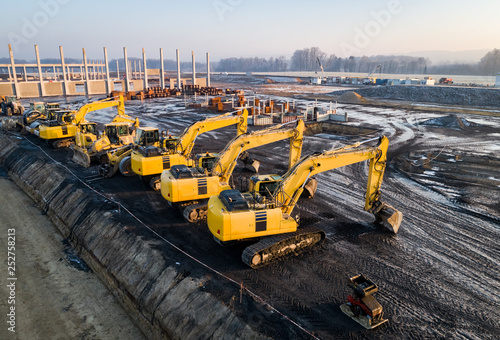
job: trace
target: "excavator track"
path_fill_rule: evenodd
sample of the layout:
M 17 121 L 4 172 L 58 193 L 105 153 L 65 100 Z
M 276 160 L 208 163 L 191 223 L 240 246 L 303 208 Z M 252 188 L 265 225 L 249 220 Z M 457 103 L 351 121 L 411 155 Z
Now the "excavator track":
M 244 249 L 242 256 L 243 262 L 254 269 L 267 265 L 291 254 L 297 254 L 323 241 L 326 236 L 325 232 L 315 227 L 307 227 L 298 229 L 295 233 L 282 234 L 263 238 L 258 242 Z
M 208 204 L 208 200 L 203 200 L 203 201 L 186 206 L 183 210 L 183 215 L 186 220 L 192 223 L 198 223 L 206 221 L 207 217 Z

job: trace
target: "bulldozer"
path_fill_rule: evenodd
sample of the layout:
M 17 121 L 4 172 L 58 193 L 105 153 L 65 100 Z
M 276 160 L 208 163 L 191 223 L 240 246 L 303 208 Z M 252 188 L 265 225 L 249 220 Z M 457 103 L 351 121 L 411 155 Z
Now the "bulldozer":
M 161 185 L 160 178 L 162 171 L 170 169 L 173 165 L 178 165 L 195 166 L 195 161 L 191 156 L 191 152 L 195 144 L 196 138 L 201 134 L 232 125 L 237 125 L 237 135 L 241 135 L 247 131 L 247 125 L 248 111 L 244 110 L 240 115 L 240 111 L 231 112 L 221 115 L 204 119 L 193 123 L 185 129 L 183 133 L 178 137 L 174 137 L 168 136 L 162 148 L 156 147 L 152 145 L 144 146 L 139 146 L 132 151 L 131 158 L 131 166 L 133 171 L 140 176 L 144 181 L 148 181 L 153 189 L 159 190 Z M 215 155 L 207 155 L 203 157 L 205 164 L 210 159 L 215 159 Z
M 303 141 L 303 133 L 305 126 L 302 120 L 297 121 L 283 124 L 234 137 L 218 155 L 211 170 L 194 167 L 189 168 L 185 165 L 177 165 L 168 170 L 163 171 L 161 175 L 161 194 L 171 205 L 182 210 L 184 218 L 188 221 L 194 223 L 206 220 L 208 198 L 230 188 L 229 181 L 240 155 L 247 150 L 285 139 L 290 139 L 289 168 L 300 159 Z M 284 128 L 287 124 L 295 124 L 295 126 Z
M 3 115 L 9 116 L 14 115 L 23 115 L 24 109 L 24 107 L 18 102 L 16 97 L 14 96 L 0 96 L 0 114 Z
M 105 124 L 104 134 L 97 139 L 93 141 L 88 133 L 82 129 L 78 131 L 75 137 L 75 144 L 70 145 L 73 151 L 73 161 L 85 167 L 89 167 L 92 161 L 97 161 L 104 162 L 109 159 L 107 155 L 108 151 L 116 149 L 125 145 L 132 144 L 134 139 L 136 130 L 139 126 L 139 118 L 134 119 L 127 115 L 119 115 L 121 114 L 115 116 L 111 123 Z
M 381 325 L 389 320 L 383 318 L 383 308 L 373 295 L 374 293 L 378 292 L 378 286 L 372 281 L 362 274 L 359 274 L 350 278 L 348 285 L 353 291 L 353 295 L 348 295 L 346 303 L 341 305 L 340 309 L 347 315 L 367 329 L 372 329 Z
M 380 201 L 381 194 L 380 189 L 386 165 L 387 152 L 389 141 L 385 136 L 380 136 L 377 146 L 367 147 L 362 145 L 374 140 L 369 140 L 322 153 L 317 153 L 304 157 L 299 161 L 282 176 L 275 175 L 260 177 L 263 182 L 256 181 L 249 185 L 250 191 L 245 193 L 233 189 L 221 190 L 219 195 L 212 195 L 208 202 L 207 224 L 210 231 L 218 243 L 225 245 L 238 242 L 258 239 L 259 241 L 245 248 L 242 254 L 242 261 L 254 269 L 268 264 L 282 257 L 305 250 L 322 241 L 325 237 L 324 231 L 314 227 L 298 228 L 299 219 L 291 215 L 310 178 L 319 173 L 368 160 L 370 161 L 365 203 L 365 210 L 374 214 L 377 222 L 393 233 L 397 233 L 403 217 L 401 213 L 391 206 Z M 314 184 L 310 190 L 315 191 Z
M 86 135 L 82 137 L 87 147 L 97 139 L 97 123 L 85 121 L 85 116 L 90 112 L 110 107 L 116 106 L 118 110 L 118 115 L 124 115 L 124 101 L 122 95 L 118 99 L 114 98 L 110 98 L 86 104 L 76 111 L 70 110 L 63 110 L 54 112 L 55 119 L 43 121 L 32 133 L 47 141 L 53 148 L 68 147 L 75 141 L 75 137 L 78 131 L 84 131 Z

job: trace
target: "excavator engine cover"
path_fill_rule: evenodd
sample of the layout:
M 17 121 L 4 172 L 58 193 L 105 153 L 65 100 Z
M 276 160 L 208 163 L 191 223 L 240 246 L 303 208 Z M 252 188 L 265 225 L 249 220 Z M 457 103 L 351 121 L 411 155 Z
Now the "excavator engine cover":
M 139 149 L 140 153 L 145 157 L 150 157 L 159 156 L 161 153 L 159 149 L 157 147 L 153 146 L 149 145 L 151 146 L 139 147 Z
M 172 174 L 176 179 L 183 178 L 192 178 L 193 176 L 189 168 L 185 165 L 175 165 L 171 167 L 170 171 Z
M 228 211 L 233 211 L 248 210 L 249 208 L 248 202 L 238 190 L 223 190 L 219 195 L 220 200 L 224 205 Z

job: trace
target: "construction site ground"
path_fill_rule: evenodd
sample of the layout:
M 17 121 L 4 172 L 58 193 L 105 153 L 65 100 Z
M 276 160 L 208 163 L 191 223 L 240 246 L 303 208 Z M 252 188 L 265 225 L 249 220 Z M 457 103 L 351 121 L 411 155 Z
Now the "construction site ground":
M 187 275 L 210 278 L 203 289 L 215 296 L 258 332 L 274 339 L 387 339 L 391 338 L 424 339 L 495 339 L 500 331 L 500 246 L 498 242 L 500 231 L 500 111 L 487 115 L 463 113 L 458 109 L 451 115 L 433 109 L 419 110 L 363 104 L 339 104 L 338 111 L 348 113 L 349 122 L 311 127 L 304 142 L 303 155 L 325 150 L 386 134 L 390 141 L 387 167 L 382 188 L 382 200 L 395 207 L 405 215 L 399 233 L 395 236 L 376 227 L 373 216 L 363 210 L 368 164 L 362 163 L 317 175 L 318 191 L 313 200 L 301 200 L 294 212 L 300 215 L 301 225 L 321 228 L 328 234 L 325 242 L 313 250 L 257 270 L 245 266 L 239 257 L 246 244 L 225 248 L 216 243 L 205 224 L 193 225 L 185 222 L 180 212 L 171 208 L 158 192 L 153 191 L 137 177 L 116 176 L 110 179 L 96 179 L 97 165 L 85 169 L 72 162 L 70 149 L 53 150 L 33 135 L 22 137 L 41 147 L 55 160 L 66 164 L 75 174 L 97 190 L 120 202 L 138 218 L 164 238 L 191 256 L 187 256 L 165 243 L 158 247 Z M 140 117 L 141 125 L 156 126 L 173 134 L 180 134 L 189 123 L 217 113 L 184 108 L 184 99 L 159 98 L 151 100 L 126 102 L 126 114 Z M 342 313 L 339 307 L 351 291 L 346 285 L 348 278 L 362 272 L 380 286 L 376 295 L 389 322 L 374 330 L 366 330 Z M 260 173 L 285 173 L 289 148 L 286 141 L 268 146 L 251 150 L 251 156 L 261 161 Z M 214 86 L 240 88 L 256 93 L 272 93 L 282 99 L 296 100 L 296 105 L 314 104 L 312 98 L 289 97 L 291 91 L 280 91 L 284 84 L 232 84 L 228 82 Z M 234 128 L 226 128 L 199 136 L 194 152 L 219 151 L 235 134 Z M 327 92 L 324 88 L 290 84 L 297 95 L 313 97 Z M 235 169 L 232 182 L 235 187 L 245 189 L 246 180 L 251 176 L 240 164 Z M 109 121 L 115 114 L 111 108 L 87 115 L 87 119 L 101 123 Z M 52 99 L 73 107 L 96 98 L 73 97 Z M 50 295 L 37 296 L 39 306 L 52 303 Z M 134 232 L 150 236 L 138 222 Z M 339 129 L 337 124 L 349 125 L 350 129 Z M 131 221 L 125 210 L 122 218 Z

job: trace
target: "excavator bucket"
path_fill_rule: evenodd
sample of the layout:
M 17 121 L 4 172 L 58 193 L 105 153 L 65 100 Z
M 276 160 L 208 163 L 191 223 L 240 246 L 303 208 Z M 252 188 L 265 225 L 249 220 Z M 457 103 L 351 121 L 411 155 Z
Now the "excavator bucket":
M 73 158 L 72 158 L 74 162 L 84 167 L 89 167 L 91 163 L 91 161 L 88 151 L 73 144 L 72 143 L 71 148 L 73 151 Z
M 375 215 L 377 222 L 393 233 L 396 234 L 398 231 L 404 215 L 393 207 L 383 202 L 379 202 L 378 206 L 374 209 L 373 214 Z
M 258 172 L 260 166 L 260 162 L 254 159 L 250 159 L 248 163 L 245 163 L 245 168 L 255 173 L 259 173 Z
M 252 172 L 257 173 L 258 173 L 259 168 L 260 166 L 260 162 L 257 160 L 249 157 L 249 156 L 248 152 L 244 151 L 239 157 L 239 161 L 240 159 L 244 164 L 246 169 Z
M 310 178 L 306 183 L 304 187 L 304 191 L 302 192 L 302 196 L 305 197 L 309 198 L 313 198 L 317 189 L 317 180 L 313 178 Z

